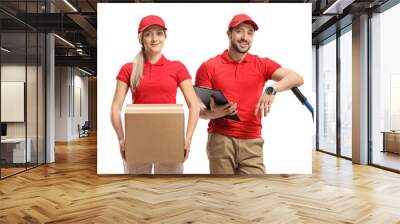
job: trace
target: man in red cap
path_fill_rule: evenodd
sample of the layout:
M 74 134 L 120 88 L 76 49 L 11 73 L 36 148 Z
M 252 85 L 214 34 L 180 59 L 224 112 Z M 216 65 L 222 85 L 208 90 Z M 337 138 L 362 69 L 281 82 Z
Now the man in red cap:
M 253 41 L 254 34 L 258 27 L 252 18 L 245 14 L 240 14 L 233 17 L 229 25 L 227 33 L 229 40 L 229 49 L 203 63 L 197 71 L 195 85 L 220 90 L 230 102 L 225 105 L 217 105 L 212 101 L 210 110 L 202 109 L 200 117 L 204 119 L 210 119 L 208 130 L 209 134 L 208 138 L 207 149 L 211 174 L 261 174 L 265 173 L 263 161 L 263 145 L 264 141 L 261 135 L 261 119 L 262 115 L 266 116 L 270 111 L 276 93 L 302 85 L 304 81 L 300 75 L 290 69 L 284 68 L 274 61 L 268 58 L 263 58 L 248 53 Z M 240 117 L 240 121 L 223 118 L 224 116 L 236 114 Z M 265 84 L 268 80 L 276 81 L 273 85 L 268 87 L 263 91 Z

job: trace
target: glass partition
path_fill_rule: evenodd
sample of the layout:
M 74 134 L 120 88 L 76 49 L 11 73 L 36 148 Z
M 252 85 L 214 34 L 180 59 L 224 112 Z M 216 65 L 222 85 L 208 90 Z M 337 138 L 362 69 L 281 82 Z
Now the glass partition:
M 4 177 L 26 170 L 26 161 L 30 162 L 31 152 L 26 150 L 28 145 L 26 139 L 27 128 L 26 121 L 26 81 L 27 69 L 26 62 L 27 58 L 26 37 L 26 32 L 4 33 L 1 34 L 1 79 L 1 121 L 2 127 L 1 152 L 1 175 Z
M 46 58 L 45 47 L 46 42 L 45 35 L 31 26 L 22 22 L 15 18 L 26 15 L 25 12 L 32 13 L 41 13 L 45 12 L 44 1 L 0 1 L 0 8 L 13 11 L 14 13 L 6 13 L 0 10 L 0 36 L 1 54 L 0 58 L 1 104 L 0 108 L 1 114 L 1 130 L 2 137 L 0 147 L 0 178 L 4 178 L 41 164 L 45 163 L 45 60 Z
M 340 133 L 341 145 L 340 149 L 341 155 L 348 158 L 352 158 L 352 37 L 351 26 L 344 31 L 340 37 L 340 120 L 341 124 L 340 126 L 341 130 Z
M 318 106 L 319 131 L 318 136 L 318 150 L 336 154 L 336 84 L 336 37 L 333 36 L 325 42 L 319 45 L 318 52 L 318 95 L 319 99 Z
M 400 34 L 398 31 L 398 21 L 400 21 L 400 4 L 399 4 L 382 13 L 374 15 L 371 19 L 372 38 L 372 63 L 371 86 L 371 119 L 372 123 L 371 127 L 372 153 L 371 158 L 372 164 L 395 170 L 400 171 L 400 91 L 400 64 L 397 56 L 400 51 Z

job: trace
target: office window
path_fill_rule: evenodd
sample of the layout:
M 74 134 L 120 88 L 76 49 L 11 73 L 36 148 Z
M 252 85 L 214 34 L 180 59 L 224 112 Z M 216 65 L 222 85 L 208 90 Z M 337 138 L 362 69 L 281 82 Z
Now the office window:
M 1 104 L 0 108 L 1 114 L 2 138 L 0 148 L 0 178 L 6 177 L 36 166 L 45 162 L 45 68 L 45 35 L 38 30 L 21 22 L 10 16 L 0 12 L 0 17 L 9 22 L 0 24 L 0 35 L 1 55 L 0 59 L 1 73 L 0 79 L 1 83 Z M 44 1 L 39 1 L 25 2 L 18 2 L 18 7 L 14 9 L 19 13 L 42 13 L 43 9 Z M 11 2 L 1 2 L 0 6 L 10 5 L 16 5 Z
M 316 96 L 316 92 L 317 86 L 316 82 L 317 78 L 317 70 L 316 72 L 317 66 L 317 50 L 316 45 L 313 45 L 312 48 L 312 91 L 314 96 Z M 314 151 L 316 148 L 316 133 L 313 133 L 312 140 L 313 143 L 312 148 Z
M 31 151 L 25 149 L 31 145 L 26 142 L 25 100 L 26 82 L 26 32 L 16 33 L 6 33 L 2 32 L 1 37 L 1 44 L 2 48 L 1 57 L 1 88 L 1 123 L 6 126 L 6 132 L 2 134 L 1 147 L 0 145 L 1 163 L 1 177 L 5 177 L 25 170 L 26 161 L 27 157 L 29 161 Z
M 318 134 L 318 149 L 324 151 L 332 153 L 336 153 L 336 83 L 336 44 L 335 35 L 328 40 L 324 43 L 319 45 L 318 52 L 318 95 L 319 99 L 318 106 L 318 117 L 319 121 Z
M 38 59 L 38 51 L 37 47 L 38 43 L 38 36 L 37 32 L 29 31 L 31 32 L 27 32 L 27 80 L 27 108 L 26 106 L 27 114 L 27 141 L 29 142 L 31 154 L 31 158 L 27 165 L 28 168 L 33 167 L 37 165 L 37 148 L 38 144 L 37 137 L 37 116 L 38 118 L 37 107 L 38 104 L 37 99 L 37 95 L 38 87 L 37 89 L 38 79 L 38 65 L 37 67 Z
M 371 117 L 372 123 L 371 127 L 372 141 L 372 163 L 381 166 L 397 170 L 400 170 L 400 90 L 400 65 L 398 55 L 400 51 L 400 34 L 398 31 L 398 23 L 400 20 L 400 3 L 384 12 L 373 16 L 371 20 L 372 38 L 372 56 L 371 99 Z
M 352 37 L 351 26 L 344 30 L 340 38 L 340 113 L 341 131 L 340 135 L 341 143 L 340 152 L 341 150 L 341 155 L 350 158 L 352 157 Z

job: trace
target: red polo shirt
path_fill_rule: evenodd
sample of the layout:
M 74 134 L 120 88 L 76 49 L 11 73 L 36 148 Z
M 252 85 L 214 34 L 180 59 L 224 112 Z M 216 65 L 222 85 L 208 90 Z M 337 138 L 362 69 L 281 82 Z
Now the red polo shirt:
M 144 64 L 144 69 L 143 78 L 134 94 L 132 94 L 132 103 L 139 104 L 176 104 L 176 97 L 177 89 L 181 82 L 187 79 L 191 79 L 191 76 L 185 66 L 180 61 L 170 61 L 163 56 L 155 63 L 153 65 L 146 60 Z M 132 71 L 133 62 L 124 64 L 121 68 L 116 79 L 121 81 L 130 86 L 130 79 Z
M 264 88 L 265 82 L 269 80 L 274 72 L 282 66 L 268 58 L 263 58 L 247 53 L 244 59 L 239 63 L 230 59 L 227 50 L 203 63 L 197 71 L 195 85 L 220 90 L 227 98 L 229 102 L 237 103 L 237 113 L 242 121 L 236 121 L 229 119 L 222 118 L 210 120 L 208 131 L 239 138 L 247 139 L 258 138 L 261 136 L 261 130 L 262 126 L 260 112 L 257 117 L 254 114 L 255 108 Z

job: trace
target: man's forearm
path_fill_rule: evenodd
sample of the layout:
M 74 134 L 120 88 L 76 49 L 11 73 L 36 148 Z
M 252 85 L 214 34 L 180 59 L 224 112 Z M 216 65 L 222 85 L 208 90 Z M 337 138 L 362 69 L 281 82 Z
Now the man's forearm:
M 297 73 L 293 71 L 290 71 L 286 76 L 279 81 L 275 83 L 272 85 L 277 92 L 285 91 L 291 89 L 291 88 L 301 86 L 304 82 L 303 78 Z

